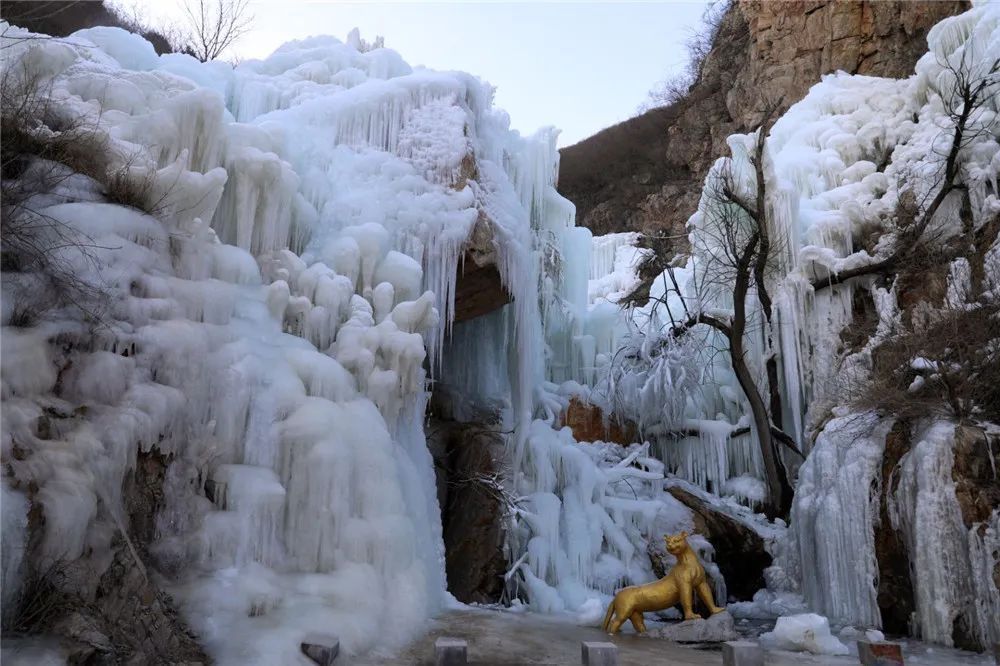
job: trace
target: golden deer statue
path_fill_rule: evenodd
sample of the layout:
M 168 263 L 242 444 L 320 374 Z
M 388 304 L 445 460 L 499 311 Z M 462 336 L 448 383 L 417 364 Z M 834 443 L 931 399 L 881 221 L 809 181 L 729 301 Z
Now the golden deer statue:
M 618 591 L 606 612 L 603 623 L 604 630 L 612 634 L 617 634 L 625 621 L 630 620 L 638 633 L 646 632 L 643 613 L 662 610 L 680 604 L 683 610 L 683 620 L 701 619 L 693 610 L 693 596 L 695 592 L 713 615 L 725 609 L 715 605 L 712 591 L 708 583 L 704 568 L 687 541 L 687 531 L 676 535 L 664 536 L 667 551 L 678 559 L 676 565 L 658 581 L 638 586 L 630 586 Z

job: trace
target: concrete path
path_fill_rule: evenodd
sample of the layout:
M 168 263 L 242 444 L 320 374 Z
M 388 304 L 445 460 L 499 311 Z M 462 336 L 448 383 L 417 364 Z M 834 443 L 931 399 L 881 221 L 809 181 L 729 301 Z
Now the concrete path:
M 468 640 L 470 666 L 580 666 L 582 641 L 611 641 L 619 646 L 619 666 L 722 666 L 721 649 L 701 649 L 628 633 L 611 638 L 598 628 L 578 626 L 569 618 L 481 609 L 448 611 L 435 620 L 426 634 L 412 643 L 400 654 L 393 658 L 377 658 L 351 659 L 343 655 L 336 663 L 348 666 L 421 666 L 434 664 L 434 640 L 442 635 Z M 906 663 L 939 666 L 975 666 L 991 664 L 992 658 L 913 643 L 906 645 Z M 767 653 L 766 666 L 858 666 L 857 656 L 835 657 L 777 651 Z
M 722 664 L 721 651 L 706 651 L 684 648 L 669 642 L 625 634 L 612 638 L 598 628 L 576 626 L 568 621 L 542 615 L 474 609 L 465 611 L 450 611 L 434 621 L 429 632 L 415 641 L 395 659 L 378 659 L 351 661 L 354 666 L 397 666 L 434 663 L 434 640 L 441 635 L 468 640 L 470 665 L 483 666 L 579 666 L 581 662 L 580 645 L 583 641 L 611 641 L 619 645 L 619 666 L 646 666 L 652 664 L 669 664 L 679 666 L 716 666 Z

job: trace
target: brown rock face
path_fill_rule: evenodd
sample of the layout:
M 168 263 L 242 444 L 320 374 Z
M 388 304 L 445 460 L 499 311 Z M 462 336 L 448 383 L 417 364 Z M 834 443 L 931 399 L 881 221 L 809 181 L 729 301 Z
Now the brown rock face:
M 764 570 L 772 564 L 772 557 L 767 552 L 759 535 L 736 520 L 711 508 L 694 495 L 676 487 L 672 487 L 667 490 L 694 513 L 695 532 L 704 535 L 715 549 L 715 560 L 725 580 L 729 597 L 738 601 L 751 600 L 755 592 L 765 587 Z
M 910 448 L 910 424 L 900 420 L 895 424 L 887 436 L 881 471 L 880 519 L 874 531 L 876 557 L 878 568 L 877 602 L 881 614 L 884 631 L 895 634 L 908 635 L 910 617 L 915 609 L 913 586 L 910 580 L 910 565 L 904 534 L 893 529 L 888 510 L 889 498 L 893 496 L 898 486 L 898 463 Z
M 503 285 L 497 265 L 497 244 L 493 229 L 493 224 L 484 212 L 480 210 L 479 217 L 467 241 L 464 256 L 457 267 L 453 321 L 457 323 L 478 317 L 498 309 L 511 302 L 512 297 Z M 463 172 L 467 167 L 469 155 L 462 163 Z M 471 161 L 473 168 L 476 162 Z
M 128 517 L 128 539 L 121 534 L 116 535 L 111 546 L 111 562 L 97 561 L 88 556 L 46 567 L 30 548 L 37 547 L 38 538 L 34 538 L 25 559 L 29 566 L 25 579 L 32 593 L 18 602 L 24 606 L 19 619 L 29 624 L 11 627 L 15 632 L 42 633 L 56 637 L 68 654 L 68 664 L 161 664 L 207 664 L 211 662 L 176 611 L 172 600 L 156 583 L 147 547 L 155 535 L 154 517 L 163 505 L 163 487 L 169 459 L 155 450 L 137 454 L 135 471 L 125 479 L 123 497 Z M 38 515 L 29 530 L 37 530 L 45 515 Z
M 458 323 L 487 314 L 502 307 L 512 301 L 509 292 L 503 287 L 500 274 L 495 265 L 489 264 L 481 267 L 469 260 L 458 267 L 458 278 L 456 284 L 454 322 Z
M 965 526 L 970 529 L 978 524 L 979 534 L 983 536 L 992 513 L 1000 508 L 1000 483 L 997 479 L 994 464 L 1000 457 L 1000 437 L 986 434 L 982 429 L 969 426 L 958 426 L 955 431 L 954 458 L 952 473 L 956 488 L 956 496 Z M 992 580 L 995 587 L 1000 591 L 1000 562 L 993 567 Z M 976 646 L 972 639 L 955 643 Z
M 767 105 L 780 99 L 779 112 L 801 99 L 823 74 L 839 71 L 877 76 L 902 77 L 911 74 L 916 61 L 926 50 L 926 32 L 943 18 L 964 11 L 970 4 L 959 1 L 930 1 L 744 0 L 733 5 L 724 16 L 716 38 L 687 97 L 669 107 L 657 108 L 603 131 L 561 151 L 559 191 L 577 205 L 577 222 L 598 234 L 628 230 L 669 237 L 671 241 L 661 254 L 686 251 L 685 221 L 695 211 L 706 172 L 715 159 L 726 154 L 725 138 L 732 133 L 749 131 L 758 125 Z
M 605 416 L 600 407 L 585 402 L 573 396 L 570 401 L 568 408 L 562 419 L 563 425 L 571 429 L 576 440 L 580 442 L 590 442 L 599 441 L 612 442 L 623 445 L 627 445 L 637 441 L 637 433 L 634 424 L 630 423 L 620 424 L 613 418 L 605 420 Z
M 969 426 L 957 426 L 955 431 L 954 456 L 952 474 L 956 487 L 956 498 L 960 507 L 964 524 L 970 530 L 976 523 L 983 523 L 989 519 L 993 511 L 1000 507 L 1000 483 L 995 476 L 994 461 L 1000 460 L 1000 437 L 988 435 L 982 429 Z M 998 587 L 1000 589 L 1000 569 L 993 574 Z
M 442 519 L 448 589 L 459 600 L 466 603 L 493 603 L 499 600 L 503 591 L 503 576 L 508 562 L 503 551 L 505 519 L 504 486 L 506 479 L 504 467 L 504 440 L 500 434 L 486 426 L 451 422 L 436 423 L 439 432 L 429 444 L 435 459 Z

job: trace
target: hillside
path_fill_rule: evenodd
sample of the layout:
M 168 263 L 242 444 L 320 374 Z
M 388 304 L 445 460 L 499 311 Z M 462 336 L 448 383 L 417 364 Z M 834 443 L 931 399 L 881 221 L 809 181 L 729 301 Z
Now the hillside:
M 671 239 L 662 250 L 665 259 L 686 249 L 685 223 L 697 206 L 701 183 L 715 158 L 726 151 L 725 140 L 730 134 L 749 131 L 760 123 L 766 109 L 774 103 L 779 114 L 803 97 L 822 75 L 837 71 L 895 78 L 908 76 L 924 48 L 927 31 L 942 18 L 962 12 L 969 4 L 962 1 L 850 2 L 815 0 L 809 2 L 738 0 L 723 15 L 715 38 L 685 99 L 666 107 L 653 109 L 560 151 L 559 191 L 577 206 L 577 222 L 598 234 L 635 230 L 651 236 L 666 235 Z

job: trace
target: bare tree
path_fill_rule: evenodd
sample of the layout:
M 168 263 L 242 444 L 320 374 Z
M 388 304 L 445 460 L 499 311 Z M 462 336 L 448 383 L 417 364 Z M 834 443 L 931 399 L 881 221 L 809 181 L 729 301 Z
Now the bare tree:
M 676 293 L 684 313 L 672 313 L 666 297 L 658 300 L 666 306 L 671 323 L 670 337 L 679 338 L 704 325 L 718 331 L 726 342 L 729 362 L 748 403 L 759 445 L 768 493 L 765 511 L 773 516 L 786 514 L 791 505 L 792 487 L 778 451 L 779 444 L 802 456 L 793 439 L 780 428 L 782 411 L 777 359 L 772 330 L 773 306 L 768 287 L 768 276 L 774 270 L 779 247 L 774 234 L 774 224 L 767 214 L 767 185 L 764 166 L 766 138 L 774 111 L 780 104 L 779 100 L 766 111 L 749 159 L 754 171 L 755 184 L 752 196 L 743 195 L 731 161 L 725 163 L 709 176 L 699 229 L 700 241 L 698 245 L 694 304 L 689 308 L 690 295 L 682 294 L 671 267 L 666 271 L 673 285 L 666 291 Z M 758 386 L 748 358 L 747 340 L 751 330 L 753 313 L 750 307 L 755 301 L 761 314 L 766 348 L 767 400 Z M 706 303 L 731 301 L 731 312 L 707 310 Z
M 967 189 L 959 180 L 960 151 L 990 132 L 997 121 L 995 113 L 981 113 L 1000 91 L 1000 58 L 980 65 L 974 61 L 975 50 L 970 42 L 963 51 L 958 63 L 939 61 L 951 88 L 939 91 L 948 119 L 946 150 L 942 152 L 934 151 L 942 160 L 939 181 L 931 186 L 921 201 L 917 200 L 914 186 L 901 183 L 900 204 L 895 215 L 896 238 L 894 251 L 886 257 L 867 264 L 812 280 L 812 288 L 818 290 L 841 284 L 853 278 L 869 275 L 893 275 L 925 251 L 924 245 L 928 240 L 927 231 L 935 215 L 951 193 Z
M 189 34 L 188 47 L 193 55 L 204 62 L 216 59 L 241 36 L 250 30 L 254 16 L 248 12 L 248 0 L 188 0 L 183 7 L 187 19 Z

